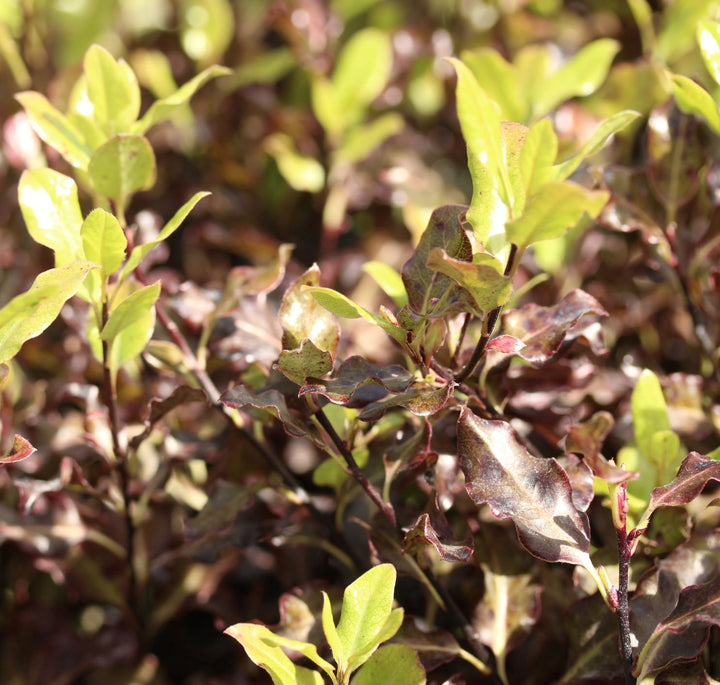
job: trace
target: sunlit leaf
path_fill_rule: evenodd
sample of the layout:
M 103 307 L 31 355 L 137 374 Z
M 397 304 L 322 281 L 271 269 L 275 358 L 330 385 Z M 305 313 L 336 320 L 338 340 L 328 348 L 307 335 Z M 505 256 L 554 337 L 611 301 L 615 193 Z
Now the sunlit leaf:
M 394 269 L 385 263 L 377 260 L 371 260 L 363 265 L 363 270 L 371 276 L 382 289 L 395 303 L 399 308 L 407 304 L 407 293 L 401 275 Z
M 274 133 L 264 141 L 264 147 L 275 160 L 282 175 L 289 185 L 296 190 L 314 193 L 318 192 L 325 186 L 325 172 L 323 166 L 314 158 L 301 154 L 297 149 L 294 142 L 288 135 L 281 133 Z
M 57 267 L 84 256 L 80 231 L 83 221 L 79 203 L 77 186 L 71 178 L 46 167 L 24 171 L 18 185 L 18 198 L 22 213 L 29 233 L 36 242 L 55 251 L 55 261 Z
M 551 179 L 553 165 L 557 156 L 558 140 L 550 119 L 544 118 L 535 123 L 529 130 L 526 136 L 519 161 L 526 197 L 531 197 L 546 183 Z
M 23 460 L 29 457 L 37 451 L 26 439 L 19 435 L 15 434 L 12 447 L 8 453 L 4 455 L 0 455 L 0 466 L 11 463 L 15 463 Z
M 698 23 L 697 30 L 697 40 L 706 66 L 716 83 L 720 84 L 720 25 L 713 21 L 705 20 Z
M 329 351 L 318 348 L 310 338 L 304 338 L 298 348 L 282 351 L 277 362 L 277 367 L 285 376 L 298 385 L 303 385 L 310 379 L 320 379 L 332 370 L 334 361 L 333 355 Z
M 657 432 L 671 430 L 667 407 L 658 377 L 650 369 L 644 369 L 638 379 L 633 391 L 631 404 L 635 441 L 642 454 L 649 458 L 651 457 L 651 438 Z
M 534 556 L 549 562 L 558 561 L 591 567 L 589 556 L 589 523 L 586 515 L 574 507 L 569 477 L 555 460 L 533 457 L 521 443 L 507 422 L 481 419 L 465 407 L 458 420 L 458 452 L 461 467 L 465 475 L 467 492 L 476 504 L 488 503 L 494 515 L 502 519 L 513 519 L 520 541 Z
M 101 332 L 102 339 L 111 342 L 123 331 L 147 316 L 147 312 L 152 309 L 160 294 L 161 286 L 159 281 L 134 292 L 113 308 L 107 321 Z
M 404 125 L 404 120 L 398 113 L 390 112 L 380 116 L 368 123 L 353 127 L 348 131 L 336 153 L 337 160 L 346 163 L 354 163 L 367 159 L 387 139 L 401 131 Z
M 96 192 L 113 200 L 119 207 L 123 208 L 133 193 L 151 187 L 155 180 L 156 170 L 154 153 L 148 140 L 142 136 L 123 134 L 118 134 L 110 139 L 95 151 L 88 166 L 88 174 Z
M 266 627 L 258 624 L 239 623 L 227 628 L 224 632 L 239 642 L 243 647 L 251 660 L 270 674 L 274 685 L 323 685 L 324 681 L 320 673 L 297 665 L 286 655 L 279 645 L 277 636 Z M 299 643 L 308 648 L 313 646 L 306 643 Z
M 398 407 L 403 407 L 418 416 L 427 416 L 435 414 L 445 407 L 452 397 L 453 387 L 451 383 L 444 384 L 439 387 L 434 387 L 424 383 L 420 382 L 415 384 L 402 393 L 368 404 L 360 413 L 359 418 L 366 421 L 376 421 L 389 410 Z
M 183 0 L 179 3 L 180 39 L 184 50 L 189 57 L 202 63 L 219 61 L 232 40 L 234 34 L 235 20 L 232 7 L 228 0 Z
M 78 291 L 88 272 L 96 266 L 88 261 L 74 261 L 60 267 L 46 271 L 38 275 L 29 290 L 15 297 L 0 309 L 0 364 L 7 362 L 15 356 L 24 342 L 39 335 L 57 318 L 65 302 Z
M 116 60 L 106 49 L 94 44 L 86 52 L 83 64 L 88 97 L 93 109 L 92 117 L 104 132 L 108 139 L 117 134 L 129 132 L 131 126 L 136 120 L 140 110 L 140 91 L 136 76 L 128 64 L 123 60 Z
M 32 91 L 27 91 L 14 95 L 26 111 L 31 120 L 33 128 L 41 139 L 59 152 L 62 156 L 71 166 L 83 170 L 87 169 L 92 153 L 92 148 L 88 146 L 83 134 L 74 126 L 64 114 L 51 105 L 43 95 Z
M 693 114 L 702 118 L 714 130 L 716 134 L 720 134 L 720 114 L 718 106 L 712 97 L 704 88 L 685 76 L 673 74 L 672 81 L 675 100 L 680 110 L 687 114 Z
M 393 685 L 424 685 L 426 681 L 426 674 L 414 650 L 407 646 L 399 644 L 394 644 L 381 647 L 373 654 L 352 679 L 352 685 L 376 685 L 380 683 L 393 683 Z
M 92 211 L 86 218 L 81 227 L 81 235 L 85 257 L 94 263 L 100 266 L 104 274 L 111 274 L 118 270 L 125 256 L 125 251 L 127 244 L 127 239 L 117 219 L 111 214 L 99 208 Z

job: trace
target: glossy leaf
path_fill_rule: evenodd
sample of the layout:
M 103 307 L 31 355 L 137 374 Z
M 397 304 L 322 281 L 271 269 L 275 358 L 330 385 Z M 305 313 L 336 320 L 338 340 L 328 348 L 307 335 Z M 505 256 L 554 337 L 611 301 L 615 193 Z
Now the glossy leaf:
M 349 358 L 342 363 L 330 380 L 301 387 L 300 395 L 311 393 L 318 394 L 328 398 L 331 402 L 351 407 L 362 407 L 383 397 L 389 392 L 404 392 L 414 382 L 414 375 L 400 365 L 383 366 L 372 364 L 363 357 L 355 355 Z
M 79 203 L 77 186 L 71 178 L 46 167 L 24 171 L 19 181 L 18 196 L 20 207 L 29 233 L 36 242 L 49 248 L 55 252 L 55 261 L 57 267 L 83 257 L 83 249 L 80 231 L 83 221 Z
M 535 556 L 549 562 L 559 561 L 591 567 L 589 556 L 589 523 L 586 515 L 575 508 L 569 478 L 556 460 L 533 457 L 520 442 L 508 423 L 479 418 L 465 407 L 458 420 L 458 452 L 461 467 L 465 475 L 467 492 L 476 504 L 488 503 L 495 517 L 513 520 L 521 543 Z
M 713 129 L 716 134 L 720 134 L 720 112 L 716 103 L 710 94 L 702 87 L 687 77 L 680 75 L 672 75 L 672 82 L 675 101 L 682 112 L 699 116 Z
M 89 271 L 96 266 L 86 261 L 74 261 L 60 267 L 46 271 L 37 276 L 29 290 L 15 297 L 0 309 L 0 364 L 7 362 L 17 354 L 24 342 L 39 335 L 57 318 L 64 303 L 78 291 Z
M 29 457 L 37 451 L 26 439 L 19 435 L 15 434 L 12 447 L 8 453 L 4 455 L 0 455 L 0 466 L 21 461 Z
M 554 110 L 558 105 L 575 96 L 586 96 L 592 94 L 605 79 L 615 56 L 620 48 L 620 44 L 615 40 L 604 38 L 589 43 L 551 75 L 536 85 L 533 92 L 532 111 L 534 117 L 540 117 Z
M 508 311 L 503 317 L 503 332 L 521 340 L 526 345 L 517 353 L 532 364 L 542 364 L 553 358 L 567 340 L 571 340 L 575 337 L 579 320 L 586 315 L 606 316 L 607 313 L 597 300 L 583 290 L 573 290 L 554 306 L 544 307 L 531 303 L 519 309 Z
M 470 296 L 468 308 L 478 316 L 483 318 L 492 310 L 503 305 L 509 300 L 512 293 L 512 284 L 511 279 L 497 272 L 494 267 L 483 264 L 476 264 L 451 258 L 442 248 L 435 247 L 428 254 L 427 266 L 445 275 L 463 288 Z
M 402 268 L 402 277 L 408 296 L 409 307 L 420 316 L 441 317 L 454 313 L 465 311 L 472 301 L 469 294 L 452 279 L 428 265 L 428 260 L 434 248 L 442 248 L 448 257 L 471 264 L 472 248 L 461 222 L 466 210 L 462 205 L 449 205 L 437 209 L 432 213 L 428 226 L 423 234 L 415 251 Z
M 176 113 L 184 108 L 199 89 L 209 81 L 218 77 L 233 73 L 229 68 L 218 65 L 214 65 L 205 69 L 183 85 L 175 92 L 168 96 L 155 101 L 144 115 L 132 128 L 132 133 L 142 135 L 153 126 L 164 121 L 171 119 Z
M 14 95 L 29 115 L 34 130 L 41 139 L 50 146 L 58 151 L 65 160 L 72 166 L 81 170 L 87 170 L 93 150 L 88 145 L 81 131 L 61 112 L 51 105 L 49 101 L 41 94 L 31 91 L 27 91 Z
M 311 288 L 318 286 L 320 278 L 320 269 L 314 264 L 286 290 L 279 312 L 279 320 L 283 330 L 283 348 L 287 350 L 298 349 L 304 340 L 309 339 L 317 349 L 328 352 L 334 361 L 339 337 L 339 329 L 337 321 L 332 313 L 318 303 Z
M 393 685 L 424 685 L 426 681 L 426 674 L 414 650 L 407 646 L 399 644 L 394 644 L 381 647 L 373 654 L 352 679 L 351 685 L 376 685 L 380 683 L 393 683 Z
M 709 72 L 717 84 L 720 84 L 720 25 L 714 21 L 705 20 L 698 23 L 697 30 L 697 40 L 706 66 Z
M 552 179 L 559 181 L 568 178 L 580 165 L 586 159 L 602 149 L 610 137 L 626 127 L 640 116 L 639 112 L 626 110 L 613 114 L 599 124 L 590 138 L 575 155 L 553 167 Z
M 111 214 L 99 208 L 92 211 L 86 218 L 80 230 L 85 257 L 100 267 L 104 275 L 113 273 L 119 269 L 124 259 L 127 242 L 125 235 L 117 219 Z
M 320 673 L 297 665 L 288 657 L 278 644 L 278 638 L 267 627 L 257 624 L 239 623 L 227 628 L 224 632 L 236 640 L 242 645 L 250 659 L 257 665 L 269 673 L 275 685 L 322 685 L 324 681 Z M 298 643 L 308 648 L 313 646 L 306 643 Z
M 102 339 L 111 342 L 124 330 L 130 327 L 137 322 L 147 316 L 147 312 L 154 308 L 154 304 L 160 295 L 161 285 L 159 281 L 134 292 L 113 308 L 107 321 L 101 332 Z
M 128 64 L 122 59 L 116 61 L 108 51 L 97 45 L 92 45 L 85 54 L 83 65 L 88 97 L 93 109 L 92 116 L 108 139 L 119 133 L 126 133 L 137 119 L 140 109 L 140 91 L 136 76 Z
M 529 198 L 522 216 L 506 225 L 507 239 L 522 249 L 537 241 L 555 238 L 564 234 L 578 222 L 586 212 L 592 219 L 597 216 L 610 197 L 608 193 L 603 191 L 592 191 L 569 181 L 546 183 L 536 194 Z
M 440 559 L 453 563 L 467 563 L 472 560 L 474 545 L 472 534 L 468 533 L 467 538 L 463 540 L 457 539 L 451 528 L 447 519 L 441 510 L 434 506 L 429 513 L 423 513 L 409 528 L 405 535 L 403 542 L 403 548 L 406 554 L 421 557 L 424 548 L 430 545 L 435 549 Z
M 702 456 L 696 452 L 690 452 L 683 461 L 674 479 L 666 485 L 655 488 L 652 492 L 650 502 L 641 522 L 639 528 L 645 528 L 653 512 L 659 507 L 672 506 L 683 506 L 694 500 L 700 494 L 707 483 L 711 480 L 720 481 L 720 461 Z
M 154 152 L 148 140 L 140 135 L 118 134 L 110 139 L 95 151 L 88 166 L 88 174 L 96 192 L 113 200 L 119 207 L 124 208 L 129 198 L 133 193 L 151 187 L 155 180 L 156 173 Z

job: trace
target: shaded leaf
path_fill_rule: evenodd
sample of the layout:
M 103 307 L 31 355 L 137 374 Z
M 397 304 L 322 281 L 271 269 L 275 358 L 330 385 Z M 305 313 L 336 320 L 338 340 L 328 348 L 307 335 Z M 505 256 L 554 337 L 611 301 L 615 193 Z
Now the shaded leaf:
M 0 466 L 21 461 L 27 458 L 37 451 L 26 439 L 21 436 L 16 434 L 14 437 L 12 448 L 8 453 L 3 456 L 0 456 Z
M 365 124 L 351 128 L 344 138 L 342 143 L 335 153 L 338 161 L 350 164 L 358 162 L 368 158 L 385 140 L 398 133 L 404 128 L 404 121 L 402 116 L 394 112 L 388 112 Z
M 252 487 L 242 486 L 226 481 L 219 481 L 214 491 L 203 508 L 197 515 L 186 522 L 186 533 L 191 538 L 195 538 L 209 534 L 219 534 L 234 523 L 242 511 L 246 511 L 253 503 L 255 493 Z
M 435 387 L 422 383 L 416 383 L 407 390 L 401 394 L 393 395 L 389 398 L 368 404 L 360 413 L 359 418 L 366 421 L 375 421 L 382 417 L 386 411 L 395 407 L 404 407 L 414 414 L 420 416 L 428 416 L 436 413 L 443 409 L 451 399 L 454 387 L 450 382 L 439 387 Z
M 14 95 L 29 115 L 34 130 L 43 141 L 58 151 L 71 166 L 83 170 L 87 169 L 93 150 L 88 145 L 83 135 L 64 114 L 51 105 L 47 99 L 39 93 L 31 91 L 27 91 Z
M 24 171 L 18 184 L 18 199 L 28 231 L 36 242 L 49 248 L 55 252 L 55 266 L 62 266 L 75 259 L 81 258 L 83 254 L 82 242 L 80 232 L 83 221 L 79 203 L 77 186 L 71 178 L 51 169 L 45 168 L 38 168 Z
M 112 199 L 119 207 L 124 208 L 128 199 L 133 193 L 151 187 L 155 180 L 156 169 L 154 152 L 148 140 L 142 136 L 126 134 L 118 134 L 99 147 L 93 154 L 88 166 L 88 174 L 95 190 L 100 194 Z
M 599 316 L 607 316 L 607 313 L 597 300 L 583 290 L 573 290 L 562 298 L 558 304 L 550 307 L 544 307 L 531 303 L 519 309 L 506 312 L 503 316 L 503 332 L 515 337 L 525 343 L 525 347 L 519 350 L 519 355 L 533 364 L 542 364 L 548 362 L 557 354 L 564 342 L 575 337 L 575 327 L 580 319 L 587 314 L 593 314 Z
M 299 394 L 320 394 L 334 403 L 352 407 L 362 407 L 383 397 L 389 392 L 402 393 L 413 383 L 414 375 L 400 365 L 383 366 L 372 364 L 363 357 L 355 355 L 344 361 L 337 370 L 332 379 L 303 386 Z
M 430 441 L 432 434 L 431 424 L 427 421 L 423 421 L 421 429 L 414 432 L 405 440 L 389 448 L 383 456 L 385 468 L 385 489 L 387 490 L 394 479 L 405 470 L 411 468 L 416 465 L 420 466 L 433 460 L 437 459 L 437 454 L 430 449 Z
M 277 257 L 268 264 L 263 266 L 241 266 L 235 267 L 228 273 L 225 289 L 224 302 L 218 307 L 225 311 L 233 307 L 231 303 L 248 295 L 257 295 L 269 293 L 279 286 L 285 274 L 288 261 L 295 246 L 285 243 L 278 246 Z
M 427 545 L 432 545 L 442 560 L 454 563 L 467 563 L 471 561 L 474 550 L 474 544 L 471 532 L 465 540 L 458 540 L 451 529 L 448 520 L 435 504 L 429 513 L 423 513 L 409 528 L 404 537 L 403 546 L 405 553 L 415 556 L 419 556 Z
M 89 271 L 95 267 L 92 263 L 85 261 L 75 261 L 60 267 L 46 271 L 37 276 L 29 290 L 15 297 L 0 309 L 0 363 L 5 363 L 14 357 L 20 349 L 24 342 L 39 335 L 57 318 L 65 302 L 78 291 Z
M 282 350 L 277 361 L 277 367 L 285 376 L 298 385 L 303 385 L 310 379 L 321 378 L 332 370 L 334 361 L 332 354 L 326 350 L 319 349 L 309 338 L 304 338 L 298 348 L 290 350 Z
M 453 259 L 471 264 L 472 250 L 470 242 L 461 223 L 467 208 L 460 205 L 448 205 L 435 209 L 415 251 L 402 268 L 402 279 L 406 289 L 410 308 L 420 316 L 442 317 L 455 313 L 465 311 L 471 301 L 468 293 L 451 278 L 428 266 L 428 259 L 434 248 L 442 248 L 447 256 Z
M 398 643 L 413 649 L 417 654 L 427 671 L 431 671 L 443 664 L 451 661 L 462 653 L 462 648 L 450 632 L 440 629 L 429 631 L 421 630 L 413 619 L 407 618 L 404 622 L 397 634 L 393 639 L 393 643 Z
M 411 648 L 401 644 L 391 644 L 379 648 L 368 660 L 352 679 L 351 685 L 377 685 L 377 683 L 392 683 L 396 685 L 424 685 L 426 681 L 426 674 L 418 659 L 417 654 Z
M 543 459 L 532 456 L 519 441 L 509 424 L 501 421 L 490 421 L 475 416 L 469 409 L 464 408 L 458 421 L 458 452 L 461 467 L 466 479 L 466 490 L 476 504 L 488 503 L 494 515 L 500 519 L 513 519 L 522 545 L 540 559 L 552 562 L 560 561 L 585 566 L 591 566 L 588 552 L 590 548 L 588 519 L 584 513 L 578 512 L 573 503 L 570 482 L 566 473 L 554 459 Z

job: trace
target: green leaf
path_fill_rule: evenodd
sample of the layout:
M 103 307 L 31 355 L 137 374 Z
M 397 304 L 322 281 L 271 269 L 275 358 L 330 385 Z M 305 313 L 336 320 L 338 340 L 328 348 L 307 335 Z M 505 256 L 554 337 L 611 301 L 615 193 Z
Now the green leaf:
M 75 182 L 69 177 L 48 168 L 38 168 L 23 172 L 18 185 L 18 198 L 22 213 L 29 233 L 36 242 L 55 251 L 55 266 L 61 266 L 83 256 L 83 250 L 80 232 L 83 221 L 78 199 L 78 191 Z
M 264 140 L 263 148 L 274 158 L 283 177 L 292 188 L 299 191 L 305 191 L 313 193 L 319 192 L 325 186 L 325 172 L 323 166 L 314 158 L 301 154 L 290 136 L 282 133 L 274 133 Z
M 180 87 L 177 91 L 170 95 L 154 102 L 145 114 L 132 128 L 132 133 L 142 135 L 153 126 L 161 122 L 171 119 L 175 113 L 183 109 L 198 90 L 209 81 L 220 76 L 231 74 L 232 70 L 222 66 L 214 65 L 205 69 Z
M 592 94 L 605 79 L 615 56 L 620 48 L 620 44 L 615 40 L 604 38 L 592 42 L 583 48 L 554 73 L 536 85 L 533 93 L 532 104 L 533 118 L 538 118 L 553 111 L 558 105 L 575 96 L 586 96 Z
M 658 484 L 665 484 L 674 476 L 676 471 L 682 460 L 683 456 L 681 449 L 681 444 L 679 436 L 671 430 L 659 431 L 651 435 L 649 457 L 656 469 L 658 474 L 657 480 Z
M 180 0 L 178 11 L 180 22 L 180 37 L 183 48 L 189 57 L 200 62 L 205 63 L 220 61 L 223 54 L 232 41 L 236 24 L 231 3 L 227 0 Z
M 455 58 L 447 58 L 455 68 L 458 79 L 456 93 L 458 117 L 460 121 L 463 136 L 467 146 L 468 164 L 473 184 L 473 195 L 467 217 L 473 228 L 479 241 L 485 242 L 490 228 L 486 218 L 498 211 L 492 202 L 494 192 L 506 207 L 512 207 L 514 203 L 512 188 L 504 157 L 501 129 L 500 108 L 479 85 L 473 74 L 467 66 Z
M 343 656 L 348 669 L 342 668 L 346 674 L 362 665 L 382 642 L 388 639 L 398 630 L 402 620 L 402 611 L 392 611 L 393 596 L 396 578 L 396 570 L 392 564 L 381 564 L 369 570 L 344 590 L 341 614 L 337 629 Z
M 332 82 L 327 78 L 320 76 L 315 76 L 311 83 L 311 102 L 314 115 L 322 126 L 329 138 L 338 140 L 347 127 L 346 114 L 341 105 Z
M 382 289 L 394 302 L 399 308 L 407 304 L 407 293 L 400 274 L 394 269 L 383 262 L 373 260 L 363 265 L 363 270 L 371 276 Z
M 88 168 L 88 175 L 96 192 L 113 200 L 118 208 L 124 208 L 129 198 L 134 192 L 151 187 L 155 180 L 156 170 L 154 153 L 148 140 L 142 136 L 126 134 L 118 134 L 110 139 L 96 150 L 91 159 Z
M 59 152 L 64 159 L 72 166 L 79 169 L 86 170 L 90 161 L 92 151 L 80 130 L 62 113 L 50 104 L 46 98 L 39 93 L 31 91 L 17 93 L 15 97 L 25 110 L 30 118 L 34 130 L 43 141 Z
M 521 152 L 519 164 L 526 196 L 531 197 L 544 185 L 551 179 L 553 165 L 557 156 L 558 142 L 551 120 L 545 117 L 534 124 L 527 133 Z
M 201 191 L 194 194 L 192 198 L 185 203 L 175 214 L 161 230 L 157 237 L 146 243 L 134 247 L 128 260 L 122 270 L 120 277 L 121 280 L 134 270 L 153 248 L 169 238 L 179 227 L 198 202 L 211 193 L 205 191 Z
M 336 663 L 340 666 L 344 664 L 344 660 L 343 647 L 334 621 L 331 603 L 327 593 L 322 592 L 323 600 L 321 619 L 324 634 Z M 329 460 L 324 464 L 332 464 L 337 466 L 336 462 Z
M 404 345 L 406 335 L 403 329 L 368 311 L 341 293 L 325 287 L 310 287 L 309 291 L 320 305 L 334 314 L 343 318 L 362 318 L 379 326 L 389 335 L 400 343 Z
M 341 50 L 332 77 L 332 84 L 337 102 L 349 124 L 357 123 L 362 117 L 367 107 L 384 89 L 389 79 L 392 67 L 393 55 L 391 40 L 388 34 L 378 28 L 365 28 L 354 34 Z
M 412 648 L 399 644 L 382 646 L 374 653 L 352 679 L 351 685 L 376 685 L 380 683 L 391 683 L 395 685 L 424 685 L 426 681 L 426 673 L 419 661 L 418 656 Z
M 720 136 L 720 114 L 718 106 L 712 97 L 704 88 L 685 76 L 677 75 L 671 75 L 674 95 L 678 108 L 686 114 L 693 114 L 703 118 L 706 123 Z
M 367 124 L 356 126 L 348 131 L 341 145 L 335 153 L 337 160 L 351 164 L 366 159 L 387 139 L 402 130 L 404 121 L 401 115 L 392 112 L 381 115 Z
M 84 60 L 84 72 L 88 97 L 93 109 L 92 116 L 108 138 L 120 133 L 126 133 L 136 120 L 140 110 L 140 91 L 136 76 L 128 64 L 122 59 L 116 61 L 108 51 L 96 44 L 87 49 Z
M 81 227 L 81 235 L 85 257 L 92 262 L 100 266 L 104 275 L 112 274 L 119 269 L 125 256 L 127 241 L 124 233 L 117 219 L 111 214 L 99 208 L 92 211 L 86 218 Z
M 48 270 L 38 275 L 30 289 L 15 297 L 0 310 L 0 364 L 7 362 L 15 356 L 25 341 L 35 337 L 44 331 L 58 316 L 64 303 L 78 291 L 88 272 L 96 266 L 87 261 L 75 261 L 57 268 Z
M 654 434 L 660 432 L 671 431 L 671 427 L 668 414 L 666 402 L 657 376 L 650 369 L 645 369 L 641 374 L 632 393 L 631 404 L 635 442 L 642 455 L 652 460 L 651 443 Z
M 600 123 L 589 140 L 583 146 L 579 152 L 563 162 L 553 166 L 552 180 L 563 180 L 569 177 L 585 159 L 591 156 L 600 150 L 611 136 L 624 128 L 640 116 L 638 112 L 630 110 L 624 110 L 609 117 Z
M 245 623 L 239 623 L 227 628 L 224 632 L 235 639 L 242 645 L 250 659 L 257 665 L 269 673 L 275 685 L 323 685 L 323 679 L 320 673 L 297 665 L 283 652 L 278 643 L 278 637 L 266 627 L 261 625 Z
M 328 351 L 320 349 L 310 339 L 306 338 L 301 343 L 300 347 L 290 350 L 282 350 L 277 361 L 277 367 L 285 376 L 298 385 L 304 385 L 310 378 L 315 379 L 321 378 L 332 370 L 335 356 Z
M 698 23 L 697 30 L 697 41 L 706 66 L 716 83 L 720 84 L 720 24 L 713 21 L 705 20 Z
M 147 317 L 147 312 L 153 309 L 154 305 L 160 294 L 161 288 L 160 280 L 134 292 L 127 297 L 114 308 L 101 332 L 101 339 L 111 342 L 124 330 Z
M 471 308 L 478 317 L 483 318 L 492 310 L 506 303 L 512 294 L 512 284 L 511 279 L 502 275 L 492 266 L 485 264 L 476 264 L 451 258 L 443 249 L 436 247 L 430 251 L 427 263 L 430 268 L 438 271 L 449 277 L 469 293 L 471 300 Z
M 586 212 L 592 217 L 596 217 L 608 200 L 609 193 L 602 191 L 592 191 L 569 181 L 551 182 L 545 185 L 533 196 L 529 199 L 524 212 L 520 218 L 507 224 L 506 231 L 508 240 L 522 249 L 535 242 L 560 236 L 575 225 Z

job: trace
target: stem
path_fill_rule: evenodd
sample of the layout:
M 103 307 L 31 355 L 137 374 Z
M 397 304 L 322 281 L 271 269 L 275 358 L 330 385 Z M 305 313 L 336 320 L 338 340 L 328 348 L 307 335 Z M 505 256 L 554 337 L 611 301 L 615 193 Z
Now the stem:
M 618 548 L 619 569 L 617 614 L 620 648 L 626 685 L 635 685 L 636 680 L 632 673 L 633 661 L 631 639 L 628 591 L 629 573 L 629 565 L 631 554 L 631 545 L 628 539 L 626 526 L 624 521 L 622 528 L 616 528 Z
M 380 494 L 360 468 L 357 463 L 351 451 L 336 431 L 321 408 L 315 414 L 320 424 L 329 436 L 335 446 L 340 452 L 345 460 L 352 475 L 357 481 L 380 511 L 388 520 L 394 528 L 397 528 L 397 522 L 394 509 L 390 503 L 383 500 Z

